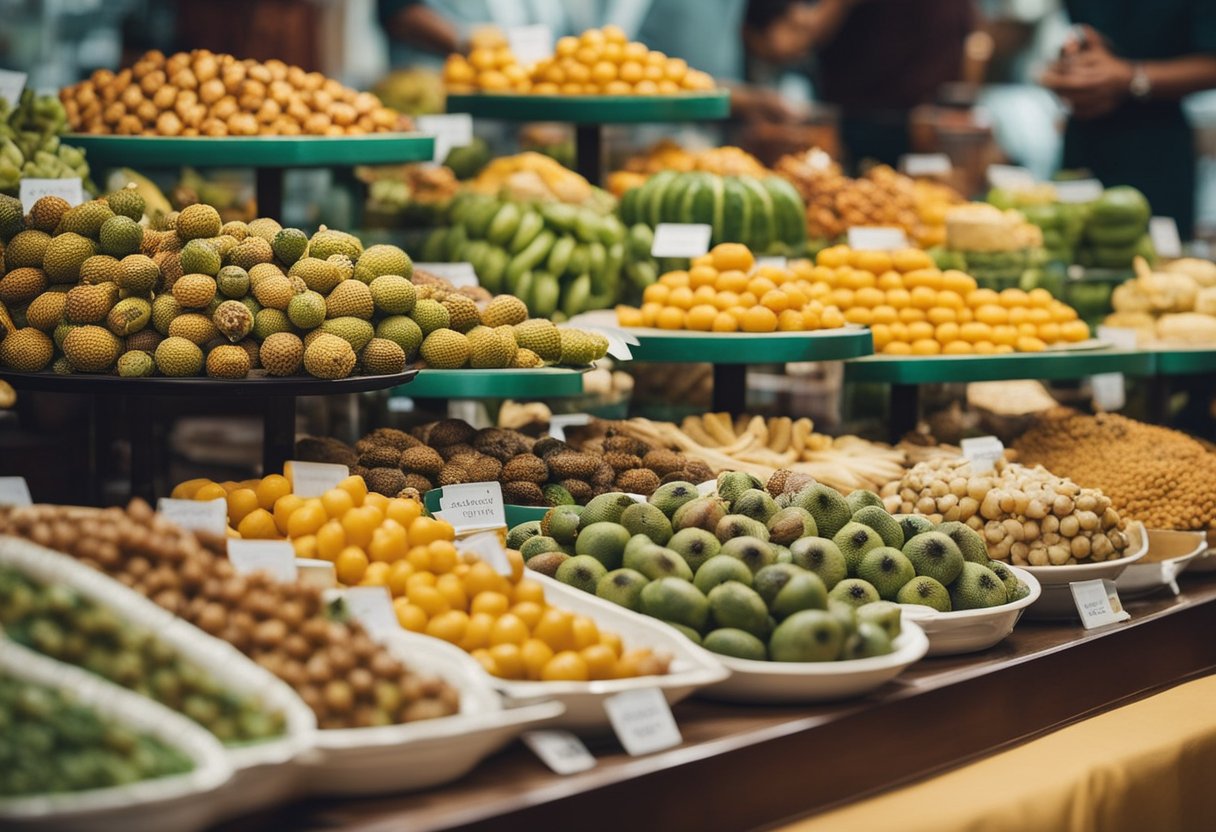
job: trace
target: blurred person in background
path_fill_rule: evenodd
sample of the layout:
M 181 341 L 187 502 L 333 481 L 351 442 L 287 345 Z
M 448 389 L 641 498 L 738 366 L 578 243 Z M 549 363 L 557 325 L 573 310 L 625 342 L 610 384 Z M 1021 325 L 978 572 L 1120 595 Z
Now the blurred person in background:
M 932 103 L 942 85 L 962 80 L 965 42 L 978 21 L 972 0 L 820 0 L 811 3 L 786 0 L 750 0 L 747 15 L 746 46 L 760 58 L 782 65 L 813 57 L 813 76 L 816 98 L 839 108 L 841 139 L 854 166 L 865 158 L 893 165 L 910 150 L 909 117 L 915 106 Z
M 1064 167 L 1086 168 L 1107 185 L 1129 184 L 1144 192 L 1156 213 L 1174 217 L 1184 240 L 1192 236 L 1195 216 L 1196 160 L 1193 132 L 1179 100 L 1192 93 L 1216 87 L 1216 3 L 1211 0 L 1066 0 L 1065 6 L 1077 30 L 1041 76 L 1041 83 L 1060 97 L 1072 112 L 1065 132 Z
M 377 15 L 389 39 L 391 63 L 395 68 L 423 64 L 438 65 L 447 54 L 466 51 L 472 32 L 481 26 L 493 25 L 505 30 L 511 27 L 541 24 L 547 25 L 555 38 L 572 33 L 571 14 L 577 15 L 581 7 L 592 0 L 438 0 L 377 0 Z

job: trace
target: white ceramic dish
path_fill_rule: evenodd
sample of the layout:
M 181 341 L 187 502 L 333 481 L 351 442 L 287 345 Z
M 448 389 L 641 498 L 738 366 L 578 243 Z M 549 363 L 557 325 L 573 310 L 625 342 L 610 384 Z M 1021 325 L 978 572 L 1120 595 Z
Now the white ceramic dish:
M 287 733 L 281 738 L 258 744 L 225 749 L 238 776 L 223 801 L 228 816 L 245 813 L 287 798 L 294 786 L 290 761 L 312 745 L 316 727 L 315 716 L 289 686 L 226 642 L 211 636 L 133 590 L 66 555 L 17 538 L 0 536 L 0 564 L 10 564 L 34 579 L 68 585 L 86 597 L 114 611 L 132 625 L 152 632 L 186 658 L 207 671 L 226 688 L 261 700 L 267 708 L 284 713 Z
M 186 753 L 194 762 L 194 769 L 187 773 L 109 788 L 70 793 L 14 798 L 0 798 L 0 828 L 84 832 L 164 832 L 192 832 L 210 825 L 217 818 L 217 794 L 233 774 L 227 753 L 213 735 L 191 720 L 140 695 L 114 685 L 89 672 L 59 663 L 0 637 L 0 673 L 58 689 L 102 715 L 138 731 L 149 734 Z
M 1148 530 L 1148 553 L 1142 560 L 1127 567 L 1115 582 L 1122 598 L 1151 593 L 1167 587 L 1176 595 L 1180 592 L 1176 582 L 1179 575 L 1193 565 L 1208 548 L 1206 533 L 1199 531 Z
M 1069 583 L 1101 579 L 1116 581 L 1126 568 L 1140 559 L 1148 552 L 1148 536 L 1142 524 L 1137 522 L 1128 526 L 1129 545 L 1123 558 L 1094 563 L 1038 567 L 1020 567 L 1035 577 L 1041 585 L 1042 592 L 1038 600 L 1025 610 L 1026 619 L 1074 619 L 1078 616 Z
M 711 698 L 754 704 L 786 704 L 819 702 L 846 699 L 870 692 L 895 677 L 909 666 L 925 656 L 929 648 L 929 640 L 919 625 L 912 619 L 903 617 L 901 635 L 893 642 L 894 651 L 888 655 L 846 661 L 824 662 L 789 662 L 759 661 L 720 656 L 721 661 L 732 672 L 729 678 L 703 691 L 703 695 Z
M 492 678 L 492 683 L 512 701 L 556 700 L 566 706 L 566 712 L 554 725 L 581 730 L 600 730 L 610 726 L 602 703 L 606 697 L 629 690 L 654 687 L 660 689 L 669 703 L 674 704 L 689 696 L 696 689 L 722 681 L 729 674 L 717 656 L 694 644 L 675 630 L 656 620 L 563 584 L 540 573 L 528 572 L 528 578 L 543 584 L 547 601 L 562 608 L 592 618 L 598 626 L 615 632 L 620 635 L 626 647 L 647 646 L 672 655 L 670 671 L 667 675 L 583 682 L 512 681 Z
M 315 750 L 300 761 L 301 787 L 309 795 L 360 795 L 392 793 L 421 789 L 455 780 L 524 731 L 540 723 L 560 717 L 565 708 L 558 702 L 543 702 L 507 710 L 479 664 L 464 651 L 438 639 L 401 630 L 385 636 L 381 642 L 397 658 L 416 671 L 441 678 L 461 690 L 460 712 L 452 716 L 384 727 L 317 731 Z
M 1029 593 L 1025 598 L 996 607 L 943 613 L 921 605 L 902 605 L 905 618 L 913 620 L 923 629 L 929 640 L 928 656 L 955 655 L 981 651 L 994 646 L 1010 634 L 1025 609 L 1038 599 L 1042 590 L 1038 580 L 1026 570 L 1010 566 L 1011 571 L 1029 587 Z
M 1209 530 L 1206 534 L 1208 546 L 1195 560 L 1190 563 L 1187 571 L 1195 573 L 1216 571 L 1216 530 Z

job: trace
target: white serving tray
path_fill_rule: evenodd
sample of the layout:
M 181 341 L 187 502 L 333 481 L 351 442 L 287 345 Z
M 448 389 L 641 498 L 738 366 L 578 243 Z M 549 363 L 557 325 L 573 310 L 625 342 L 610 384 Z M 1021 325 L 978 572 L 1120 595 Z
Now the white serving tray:
M 1148 555 L 1143 559 L 1128 566 L 1115 582 L 1122 598 L 1149 594 L 1168 587 L 1175 596 L 1180 592 L 1176 581 L 1179 575 L 1193 565 L 1208 548 L 1206 533 L 1199 531 L 1148 530 Z
M 1009 566 L 1010 570 L 1029 587 L 1029 595 L 1017 601 L 990 608 L 941 612 L 922 605 L 903 605 L 905 620 L 912 619 L 922 628 L 929 640 L 928 656 L 957 655 L 985 650 L 1000 642 L 1011 633 L 1025 609 L 1037 601 L 1043 589 L 1033 574 L 1019 567 Z
M 1020 568 L 1034 576 L 1041 584 L 1042 592 L 1038 600 L 1025 610 L 1026 619 L 1077 619 L 1077 612 L 1069 583 L 1100 579 L 1116 581 L 1126 568 L 1140 559 L 1148 552 L 1148 535 L 1142 523 L 1134 522 L 1128 525 L 1129 545 L 1124 556 L 1118 559 L 1092 563 L 1057 566 L 1032 567 L 1026 566 Z

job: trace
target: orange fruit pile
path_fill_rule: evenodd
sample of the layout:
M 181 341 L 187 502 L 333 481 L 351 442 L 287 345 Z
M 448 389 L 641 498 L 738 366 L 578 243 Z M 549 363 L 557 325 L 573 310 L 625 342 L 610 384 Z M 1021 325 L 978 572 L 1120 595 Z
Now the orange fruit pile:
M 443 75 L 450 92 L 496 92 L 577 95 L 656 95 L 715 89 L 714 81 L 708 74 L 689 67 L 683 59 L 670 57 L 639 42 L 629 42 L 620 27 L 610 25 L 599 29 L 589 29 L 577 37 L 567 35 L 557 41 L 553 55 L 525 68 L 519 64 L 502 34 L 496 30 L 484 30 L 474 34 L 468 58 L 455 53 L 446 60 Z

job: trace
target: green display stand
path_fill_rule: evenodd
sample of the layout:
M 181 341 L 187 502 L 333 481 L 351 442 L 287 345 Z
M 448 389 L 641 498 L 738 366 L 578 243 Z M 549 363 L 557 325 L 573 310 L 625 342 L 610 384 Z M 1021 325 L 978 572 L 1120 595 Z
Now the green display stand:
M 1185 375 L 1216 372 L 1216 349 L 1180 349 L 1161 349 L 1153 351 L 1156 373 L 1161 376 Z
M 445 370 L 421 369 L 408 387 L 395 389 L 391 395 L 398 397 L 446 399 L 521 398 L 551 398 L 577 396 L 583 393 L 583 370 L 560 367 L 528 369 L 478 369 Z
M 542 507 L 511 505 L 505 505 L 504 510 L 507 527 L 509 529 L 527 521 L 539 520 L 546 514 L 550 507 Z M 440 499 L 443 489 L 438 487 L 427 492 L 423 495 L 423 501 L 426 508 L 432 514 L 440 510 Z
M 447 95 L 447 111 L 451 113 L 468 113 L 474 117 L 510 121 L 551 121 L 575 124 L 577 172 L 594 184 L 601 185 L 603 180 L 603 124 L 667 123 L 726 119 L 730 111 L 730 93 L 723 89 L 711 91 L 649 96 L 526 95 L 482 93 Z
M 628 328 L 624 330 L 637 338 L 639 344 L 630 346 L 633 361 L 689 363 L 710 363 L 714 365 L 713 406 L 714 411 L 743 412 L 746 408 L 747 365 L 757 364 L 850 359 L 872 353 L 872 339 L 868 328 L 850 327 L 806 332 L 745 333 L 713 333 L 645 328 Z
M 285 169 L 311 167 L 349 167 L 367 164 L 394 164 L 430 160 L 434 152 L 434 137 L 405 133 L 379 133 L 360 136 L 339 136 L 174 137 L 68 134 L 63 137 L 63 142 L 85 149 L 91 164 L 100 167 L 241 167 L 254 169 L 259 214 L 275 218 L 282 218 L 283 176 Z

